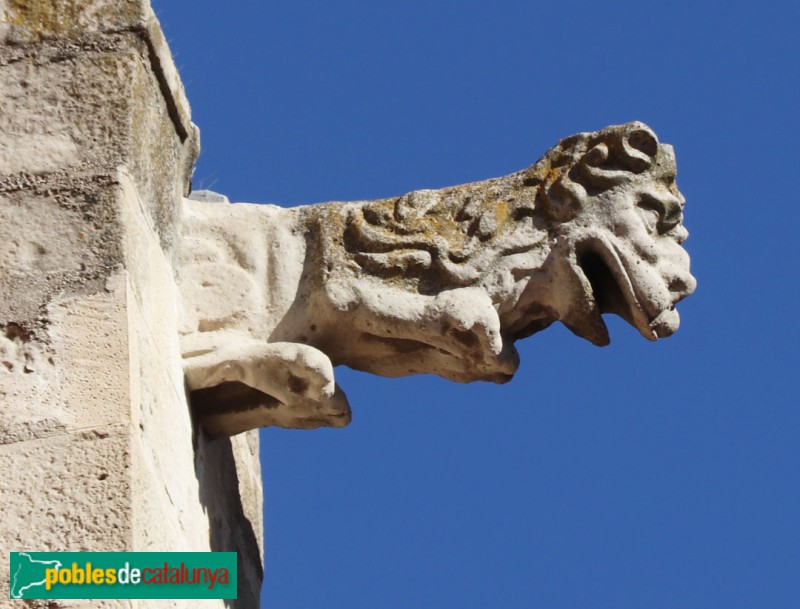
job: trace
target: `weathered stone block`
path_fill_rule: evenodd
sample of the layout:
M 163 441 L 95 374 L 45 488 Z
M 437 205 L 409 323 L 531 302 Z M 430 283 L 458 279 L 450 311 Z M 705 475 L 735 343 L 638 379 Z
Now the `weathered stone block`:
M 0 15 L 4 15 L 9 27 L 7 35 L 9 42 L 18 43 L 37 42 L 47 38 L 58 37 L 83 37 L 90 34 L 121 30 L 144 26 L 150 14 L 149 2 L 145 0 L 116 0 L 112 2 L 105 0 L 4 0 L 5 6 L 0 5 Z
M 4 514 L 0 535 L 6 550 L 228 550 L 241 552 L 239 607 L 257 607 L 261 576 L 261 507 L 257 436 L 211 441 L 194 429 L 186 401 L 178 337 L 178 296 L 170 257 L 181 214 L 181 196 L 188 191 L 191 168 L 198 151 L 198 132 L 189 120 L 189 107 L 161 30 L 146 0 L 0 0 L 0 321 L 0 472 L 0 502 Z M 219 608 L 222 601 L 104 602 L 109 607 Z M 64 601 L 58 607 L 89 607 L 97 603 Z M 8 553 L 0 556 L 0 570 L 7 569 Z
M 68 167 L 100 169 L 114 168 L 123 161 L 129 138 L 131 105 L 138 102 L 133 97 L 131 74 L 136 71 L 139 55 L 131 51 L 125 52 L 87 54 L 64 58 L 59 62 L 48 61 L 38 66 L 29 61 L 16 61 L 0 68 L 0 88 L 3 92 L 4 106 L 0 128 L 0 173 L 12 174 L 24 171 L 30 174 L 44 174 Z
M 131 548 L 132 530 L 129 514 L 131 501 L 130 468 L 130 440 L 128 426 L 120 425 L 62 434 L 32 441 L 0 445 L 0 469 L 3 473 L 3 482 L 0 486 L 0 503 L 3 507 L 3 517 L 0 521 L 0 538 L 6 551 L 0 553 L 0 572 L 8 573 L 8 551 L 34 547 L 36 551 L 117 551 Z M 0 578 L 0 595 L 8 599 L 8 578 Z
M 167 247 L 179 212 L 180 196 L 187 190 L 192 163 L 197 153 L 197 131 L 188 119 L 188 106 L 182 100 L 182 88 L 168 83 L 164 75 L 153 71 L 154 52 L 151 44 L 132 34 L 117 38 L 113 51 L 80 53 L 54 60 L 41 50 L 35 64 L 25 60 L 17 60 L 0 67 L 0 91 L 4 92 L 4 110 L 0 116 L 0 192 L 32 188 L 42 191 L 64 190 L 66 180 L 75 181 L 80 175 L 113 174 L 121 164 L 128 167 L 153 216 L 153 222 Z M 80 185 L 71 184 L 62 198 L 69 198 L 69 192 L 80 192 Z M 171 66 L 167 61 L 158 60 L 158 66 Z
M 12 336 L 6 326 L 6 337 L 1 336 L 4 369 L 0 371 L 0 396 L 6 407 L 0 409 L 0 444 L 7 444 L 74 432 L 78 430 L 131 423 L 128 372 L 129 353 L 125 273 L 109 279 L 106 291 L 86 296 L 65 297 L 51 302 L 46 323 L 47 337 Z
M 5 192 L 0 189 L 0 290 L 3 296 L 0 302 L 0 325 L 14 323 L 24 325 L 29 331 L 46 321 L 45 311 L 50 301 L 62 294 L 90 294 L 104 290 L 107 277 L 123 261 L 117 200 L 119 188 L 113 184 L 113 177 L 95 174 L 70 176 L 65 173 L 42 179 L 23 180 Z

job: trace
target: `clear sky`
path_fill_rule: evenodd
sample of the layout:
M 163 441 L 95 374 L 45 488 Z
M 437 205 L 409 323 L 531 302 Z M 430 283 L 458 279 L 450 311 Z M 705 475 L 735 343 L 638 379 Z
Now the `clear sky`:
M 268 430 L 262 433 L 266 536 L 264 607 L 271 609 L 405 608 L 690 609 L 794 609 L 800 606 L 800 398 L 798 387 L 798 191 L 800 82 L 800 3 L 776 1 L 686 2 L 389 1 L 313 0 L 199 2 L 195 0 L 156 0 L 155 5 L 181 71 L 204 144 L 194 187 L 214 189 L 237 201 L 295 204 L 383 197 L 503 175 L 529 165 L 564 136 L 633 120 L 644 121 L 676 149 L 697 292 L 679 306 L 683 322 L 676 335 L 653 345 L 616 317 L 609 322 L 613 344 L 601 350 L 555 326 L 518 344 L 523 362 L 512 383 L 459 385 L 428 376 L 389 380 L 337 368 L 338 381 L 349 394 L 354 420 L 347 429 L 310 431 Z

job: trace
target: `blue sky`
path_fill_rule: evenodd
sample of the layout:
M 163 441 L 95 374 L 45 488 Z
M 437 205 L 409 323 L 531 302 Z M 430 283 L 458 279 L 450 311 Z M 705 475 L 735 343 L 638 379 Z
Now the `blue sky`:
M 262 436 L 266 508 L 266 571 L 262 605 L 271 609 L 314 608 L 704 608 L 797 608 L 800 596 L 800 411 L 798 377 L 798 109 L 800 105 L 800 5 L 794 2 L 534 2 L 293 0 L 280 2 L 156 0 L 155 5 L 184 80 L 204 145 L 194 184 L 226 193 L 232 200 L 289 204 L 377 198 L 504 175 L 530 165 L 563 136 L 639 119 L 676 148 L 697 292 L 679 306 L 683 325 L 675 336 L 652 345 L 616 317 L 609 322 L 613 344 L 600 350 L 558 326 L 519 343 L 523 364 L 512 383 L 459 385 L 428 376 L 389 380 L 337 368 L 355 415 L 348 429 L 312 431 L 266 430 Z

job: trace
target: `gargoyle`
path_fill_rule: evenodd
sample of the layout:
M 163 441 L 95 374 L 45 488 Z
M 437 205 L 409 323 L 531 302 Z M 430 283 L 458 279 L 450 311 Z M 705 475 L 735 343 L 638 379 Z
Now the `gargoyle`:
M 509 381 L 519 365 L 514 342 L 560 321 L 577 335 L 603 347 L 610 339 L 601 314 L 619 314 L 649 340 L 670 336 L 680 325 L 675 304 L 696 288 L 682 244 L 688 234 L 682 225 L 684 200 L 675 184 L 676 168 L 672 146 L 660 144 L 648 126 L 637 122 L 565 138 L 531 167 L 505 177 L 433 191 L 424 190 L 385 200 L 321 204 L 287 209 L 269 205 L 214 203 L 186 200 L 178 272 L 185 313 L 182 338 L 185 378 L 195 412 L 209 432 L 228 435 L 267 425 L 300 428 L 347 425 L 351 416 L 346 396 L 334 382 L 333 366 L 342 365 L 388 377 L 430 372 L 455 381 Z

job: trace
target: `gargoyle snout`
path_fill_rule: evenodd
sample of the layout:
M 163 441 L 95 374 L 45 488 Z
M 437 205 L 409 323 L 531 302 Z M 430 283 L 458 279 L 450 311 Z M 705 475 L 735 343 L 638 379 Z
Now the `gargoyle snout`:
M 687 272 L 686 274 L 674 277 L 669 281 L 668 286 L 669 291 L 673 294 L 675 298 L 674 302 L 677 303 L 693 293 L 697 286 L 697 281 L 694 276 Z

